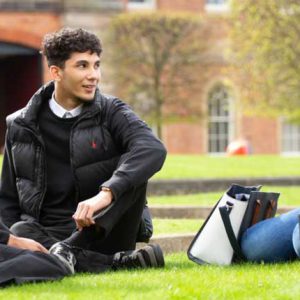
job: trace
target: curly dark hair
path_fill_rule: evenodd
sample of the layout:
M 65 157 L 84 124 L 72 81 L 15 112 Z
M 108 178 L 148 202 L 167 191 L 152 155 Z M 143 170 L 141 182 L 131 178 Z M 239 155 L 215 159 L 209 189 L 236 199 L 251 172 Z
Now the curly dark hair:
M 95 53 L 100 56 L 102 49 L 101 41 L 99 39 L 96 35 L 88 31 L 81 28 L 74 29 L 70 28 L 64 28 L 56 32 L 50 33 L 45 35 L 42 44 L 42 48 L 41 53 L 47 57 L 48 66 L 55 65 L 62 68 L 64 67 L 65 61 L 69 59 L 72 53 L 77 52 L 83 53 L 84 52 L 90 51 L 91 53 Z

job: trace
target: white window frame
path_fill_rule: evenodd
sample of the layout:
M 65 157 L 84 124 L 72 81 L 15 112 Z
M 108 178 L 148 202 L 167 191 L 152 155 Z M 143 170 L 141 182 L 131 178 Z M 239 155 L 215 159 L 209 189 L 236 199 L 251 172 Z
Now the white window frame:
M 282 155 L 293 156 L 299 156 L 300 154 L 300 125 L 298 124 L 292 124 L 286 121 L 286 119 L 282 117 L 281 120 L 281 153 Z
M 216 13 L 220 13 L 229 12 L 230 10 L 229 0 L 224 0 L 223 3 L 209 3 L 209 0 L 206 0 L 205 9 L 206 12 Z M 212 2 L 214 2 L 213 0 Z
M 152 10 L 156 9 L 156 0 L 145 0 L 142 2 L 137 2 L 128 0 L 127 6 L 128 10 Z
M 224 155 L 226 152 L 226 148 L 233 138 L 234 132 L 234 109 L 233 100 L 230 94 L 229 90 L 226 86 L 222 84 L 215 85 L 209 92 L 207 100 L 208 112 L 207 135 L 207 150 L 208 154 L 213 155 Z M 209 108 L 209 103 L 211 100 L 209 97 L 214 93 L 214 89 L 216 92 L 218 88 L 222 88 L 226 91 L 227 97 L 224 101 L 227 100 L 228 110 L 228 115 L 224 116 L 218 115 L 210 115 Z M 210 124 L 213 123 L 218 124 L 227 122 L 227 132 L 223 133 L 218 132 L 216 133 L 210 133 Z M 217 145 L 219 139 L 227 141 L 224 145 L 223 149 L 220 152 Z M 214 148 L 217 151 L 212 151 L 210 143 L 213 139 L 216 144 Z

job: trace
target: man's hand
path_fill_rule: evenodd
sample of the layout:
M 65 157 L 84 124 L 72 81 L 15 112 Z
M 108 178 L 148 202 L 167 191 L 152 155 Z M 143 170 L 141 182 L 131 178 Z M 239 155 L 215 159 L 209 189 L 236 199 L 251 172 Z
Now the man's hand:
M 24 238 L 13 236 L 15 235 L 10 234 L 9 239 L 7 245 L 12 247 L 34 251 L 40 251 L 38 252 L 48 253 L 48 250 L 39 243 L 31 239 Z
M 113 197 L 112 192 L 109 190 L 102 191 L 100 193 L 93 197 L 87 200 L 83 201 L 78 204 L 77 209 L 74 215 L 73 214 L 73 219 L 75 220 L 77 228 L 81 231 L 83 227 L 88 227 L 96 223 L 93 219 L 93 216 L 95 212 L 99 211 L 105 208 L 110 204 L 111 204 Z

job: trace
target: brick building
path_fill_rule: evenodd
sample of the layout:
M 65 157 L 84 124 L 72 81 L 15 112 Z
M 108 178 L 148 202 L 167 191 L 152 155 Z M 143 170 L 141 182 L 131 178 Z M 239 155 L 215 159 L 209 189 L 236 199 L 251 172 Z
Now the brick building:
M 163 138 L 170 152 L 175 153 L 186 153 L 203 154 L 207 153 L 216 154 L 224 152 L 229 142 L 239 139 L 246 139 L 250 144 L 252 152 L 256 154 L 300 154 L 300 127 L 285 123 L 282 118 L 274 118 L 259 116 L 249 116 L 243 110 L 243 106 L 239 98 L 239 86 L 235 83 L 233 74 L 228 71 L 229 64 L 225 55 L 226 48 L 229 42 L 228 31 L 228 16 L 230 9 L 228 0 L 127 0 L 127 10 L 187 11 L 203 15 L 208 19 L 214 41 L 210 49 L 210 67 L 199 71 L 202 92 L 193 99 L 203 106 L 207 113 L 207 117 L 197 123 L 181 122 L 174 124 L 165 124 L 163 130 Z
M 163 138 L 170 153 L 218 154 L 224 152 L 228 143 L 233 140 L 240 138 L 246 138 L 251 144 L 254 153 L 298 153 L 300 149 L 300 131 L 297 126 L 285 124 L 279 119 L 274 119 L 263 117 L 245 116 L 239 96 L 239 89 L 230 73 L 224 71 L 229 65 L 224 55 L 225 49 L 228 42 L 228 23 L 226 19 L 229 8 L 226 0 L 109 0 L 87 0 L 83 2 L 76 0 L 28 0 L 10 1 L 0 0 L 0 145 L 4 142 L 5 123 L 4 119 L 7 114 L 23 106 L 40 84 L 49 80 L 48 71 L 44 62 L 39 54 L 41 40 L 44 34 L 55 30 L 63 26 L 83 27 L 91 30 L 103 37 L 109 21 L 113 15 L 125 11 L 186 11 L 202 14 L 211 19 L 211 25 L 214 38 L 214 42 L 210 51 L 210 68 L 203 70 L 199 70 L 199 76 L 207 75 L 201 78 L 201 93 L 191 100 L 203 105 L 207 113 L 207 117 L 198 122 L 178 122 L 174 124 L 165 124 L 163 128 Z

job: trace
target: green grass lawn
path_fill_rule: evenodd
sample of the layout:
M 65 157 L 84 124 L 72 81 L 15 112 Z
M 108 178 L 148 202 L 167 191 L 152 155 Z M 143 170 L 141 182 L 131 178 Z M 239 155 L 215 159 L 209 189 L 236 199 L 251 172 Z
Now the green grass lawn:
M 261 155 L 229 157 L 216 157 L 200 155 L 168 155 L 164 167 L 159 173 L 154 176 L 155 179 L 194 178 L 208 178 L 237 177 L 286 176 L 300 176 L 300 157 L 285 157 L 273 155 Z M 2 156 L 0 156 L 0 169 L 2 164 Z
M 204 220 L 198 219 L 158 219 L 154 218 L 153 221 L 154 230 L 154 234 L 155 236 L 165 234 L 173 234 L 192 233 L 197 233 Z
M 0 291 L 0 299 L 19 300 L 38 299 L 49 300 L 77 300 L 84 299 L 103 300 L 107 299 L 120 300 L 126 299 L 139 300 L 190 299 L 217 299 L 273 300 L 300 299 L 300 287 L 299 283 L 300 273 L 300 261 L 291 263 L 267 265 L 245 264 L 226 267 L 212 266 L 200 266 L 188 260 L 185 252 L 166 256 L 166 267 L 162 269 L 121 271 L 95 275 L 76 275 L 57 282 L 34 284 L 16 287 L 10 287 Z
M 300 176 L 300 157 L 287 157 L 271 155 L 235 156 L 237 157 L 216 157 L 200 155 L 168 155 L 163 168 L 159 173 L 155 175 L 154 179 L 197 178 L 208 178 L 237 177 L 241 177 L 292 176 Z
M 218 200 L 222 196 L 223 192 L 213 192 L 211 193 L 204 193 L 185 195 L 158 196 L 154 196 L 148 197 L 148 201 L 149 205 L 192 205 L 214 205 Z M 262 191 L 269 192 L 279 192 L 281 193 L 278 204 L 280 206 L 288 205 L 291 206 L 300 206 L 300 187 L 296 186 L 284 186 L 286 187 L 279 186 L 266 186 L 262 188 Z
M 268 265 L 260 265 L 248 264 L 225 267 L 211 266 L 200 266 L 188 261 L 185 252 L 166 256 L 166 268 L 159 270 L 138 270 L 113 272 L 97 275 L 81 274 L 64 279 L 58 282 L 24 285 L 19 287 L 15 286 L 0 290 L 0 299 L 16 300 L 39 299 L 47 300 L 114 299 L 112 300 L 125 299 L 159 300 L 170 299 L 248 299 L 267 299 L 300 299 L 300 262 Z M 170 155 L 167 160 L 165 167 L 155 178 L 186 178 L 269 176 L 300 176 L 300 158 L 287 158 L 276 156 L 222 157 L 188 156 L 180 156 Z M 155 197 L 149 197 L 149 204 L 196 205 L 214 205 L 223 192 L 201 194 Z M 168 219 L 154 219 L 155 234 L 197 232 L 204 220 L 186 219 L 172 220 Z M 264 187 L 262 191 L 273 191 L 282 192 L 278 205 L 291 205 L 295 206 L 300 204 L 300 187 L 281 187 Z

